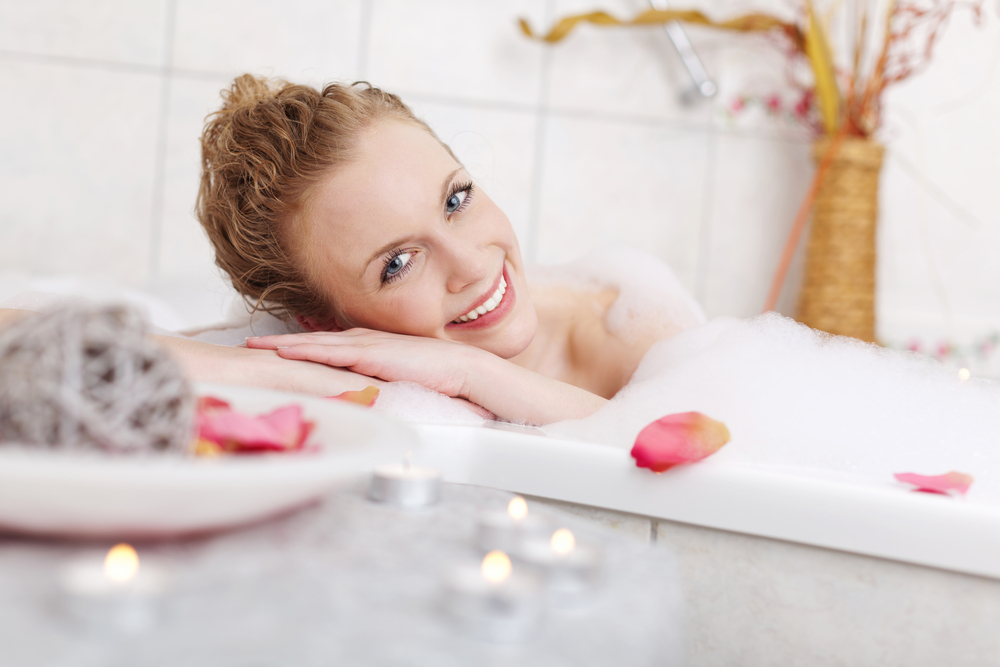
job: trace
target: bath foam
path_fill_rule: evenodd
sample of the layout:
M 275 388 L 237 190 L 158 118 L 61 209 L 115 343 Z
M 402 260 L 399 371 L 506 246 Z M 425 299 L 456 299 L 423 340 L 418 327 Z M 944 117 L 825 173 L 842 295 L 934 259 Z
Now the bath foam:
M 817 332 L 774 313 L 746 320 L 719 318 L 655 344 L 647 353 L 628 385 L 597 413 L 583 420 L 566 421 L 546 426 L 544 431 L 553 436 L 630 448 L 642 427 L 668 413 L 700 411 L 727 424 L 733 440 L 701 465 L 748 464 L 777 469 L 810 470 L 821 476 L 892 482 L 894 472 L 909 471 L 932 475 L 955 470 L 975 476 L 968 499 L 1000 503 L 1000 386 L 992 381 L 960 379 L 956 371 L 926 358 Z
M 706 318 L 701 307 L 684 288 L 669 267 L 658 258 L 625 245 L 614 245 L 591 252 L 574 262 L 557 266 L 531 267 L 528 274 L 530 284 L 555 285 L 594 290 L 611 287 L 618 291 L 618 296 L 606 314 L 605 323 L 609 331 L 628 343 L 648 337 L 663 338 L 704 323 Z
M 392 382 L 381 385 L 377 401 L 372 409 L 392 418 L 430 423 L 468 424 L 477 425 L 485 424 L 485 420 L 458 402 L 440 393 L 413 382 Z

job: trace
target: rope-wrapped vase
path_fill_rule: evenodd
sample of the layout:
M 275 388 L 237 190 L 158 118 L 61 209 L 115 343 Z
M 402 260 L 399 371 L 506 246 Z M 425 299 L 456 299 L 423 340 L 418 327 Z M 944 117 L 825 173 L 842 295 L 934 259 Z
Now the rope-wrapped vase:
M 849 137 L 843 140 L 817 194 L 808 245 L 804 281 L 799 302 L 797 319 L 811 327 L 834 334 L 849 336 L 869 342 L 875 342 L 875 278 L 879 175 L 883 158 L 883 147 L 868 139 Z M 824 139 L 814 144 L 814 157 L 819 163 L 829 146 L 830 139 Z
M 0 442 L 74 450 L 97 449 L 110 452 L 186 451 L 190 444 L 194 405 L 193 394 L 178 364 L 162 348 L 146 337 L 143 322 L 135 312 L 125 307 L 75 306 L 23 317 L 0 331 Z

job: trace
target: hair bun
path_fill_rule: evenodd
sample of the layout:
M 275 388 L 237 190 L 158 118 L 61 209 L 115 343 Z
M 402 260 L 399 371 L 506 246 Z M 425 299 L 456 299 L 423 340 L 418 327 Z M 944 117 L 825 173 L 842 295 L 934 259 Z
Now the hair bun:
M 251 74 L 243 74 L 236 78 L 228 89 L 222 91 L 223 104 L 219 111 L 223 113 L 236 111 L 240 109 L 254 106 L 258 103 L 275 99 L 279 90 L 290 84 L 286 81 L 270 79 L 255 76 Z

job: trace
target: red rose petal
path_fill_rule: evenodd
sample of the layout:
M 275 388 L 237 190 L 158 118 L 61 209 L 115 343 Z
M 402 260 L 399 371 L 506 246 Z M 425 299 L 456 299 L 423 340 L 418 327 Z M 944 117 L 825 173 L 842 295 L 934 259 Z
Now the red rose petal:
M 974 480 L 973 476 L 960 472 L 952 471 L 945 474 L 932 476 L 927 476 L 914 473 L 895 473 L 894 478 L 901 482 L 910 484 L 916 487 L 912 491 L 949 495 L 953 491 L 959 495 L 965 495 Z
M 724 424 L 697 412 L 688 412 L 667 415 L 646 426 L 638 435 L 631 453 L 638 467 L 645 467 L 657 472 L 662 472 L 677 464 L 698 461 L 714 453 L 730 440 L 730 433 Z

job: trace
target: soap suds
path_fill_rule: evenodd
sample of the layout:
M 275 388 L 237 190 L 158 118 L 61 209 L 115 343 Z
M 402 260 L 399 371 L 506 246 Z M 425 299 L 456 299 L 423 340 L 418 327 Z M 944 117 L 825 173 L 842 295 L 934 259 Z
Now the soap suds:
M 605 317 L 605 324 L 610 331 L 627 343 L 649 337 L 659 339 L 704 323 L 706 319 L 701 307 L 684 288 L 669 267 L 657 258 L 627 246 L 621 245 L 596 250 L 571 263 L 557 266 L 531 267 L 528 272 L 529 282 L 533 285 L 557 285 L 580 289 L 596 290 L 609 287 L 618 290 L 618 296 Z
M 627 386 L 592 417 L 549 425 L 543 431 L 557 437 L 602 443 L 628 449 L 643 426 L 666 414 L 696 410 L 726 423 L 734 439 L 704 464 L 732 462 L 840 473 L 842 477 L 891 480 L 892 473 L 906 471 L 937 475 L 955 469 L 976 477 L 969 498 L 1000 500 L 1000 386 L 992 381 L 960 379 L 956 371 L 919 355 L 884 349 L 851 339 L 824 335 L 774 313 L 747 320 L 721 318 L 653 345 Z
M 458 402 L 445 395 L 412 382 L 393 382 L 382 385 L 373 410 L 392 418 L 429 423 L 467 424 L 478 425 L 484 424 L 485 420 Z

